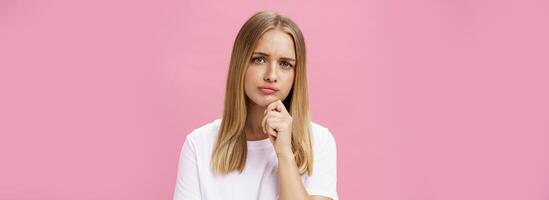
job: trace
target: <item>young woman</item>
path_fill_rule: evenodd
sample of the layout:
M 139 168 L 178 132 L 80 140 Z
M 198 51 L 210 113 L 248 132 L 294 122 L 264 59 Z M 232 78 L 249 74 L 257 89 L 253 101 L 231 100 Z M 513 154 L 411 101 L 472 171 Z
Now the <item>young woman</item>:
M 220 200 L 269 200 L 273 199 L 288 200 L 338 200 L 336 189 L 336 144 L 333 136 L 327 128 L 313 122 L 309 118 L 306 70 L 306 53 L 303 35 L 297 25 L 288 17 L 272 12 L 259 12 L 250 18 L 240 29 L 234 44 L 229 67 L 223 116 L 193 130 L 186 138 L 181 151 L 174 195 L 174 200 L 193 200 L 197 199 Z

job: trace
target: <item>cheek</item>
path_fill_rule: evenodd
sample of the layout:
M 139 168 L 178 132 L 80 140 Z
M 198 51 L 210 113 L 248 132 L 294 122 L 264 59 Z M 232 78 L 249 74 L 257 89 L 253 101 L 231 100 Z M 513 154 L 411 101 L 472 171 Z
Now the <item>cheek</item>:
M 293 86 L 294 80 L 294 75 L 292 74 L 287 74 L 283 76 L 285 77 L 280 77 L 283 78 L 278 81 L 283 81 L 280 83 L 280 87 L 283 88 L 285 94 L 286 92 L 288 95 Z
M 291 89 L 292 85 L 293 87 L 293 83 L 295 78 L 295 72 L 291 71 L 293 72 L 289 73 L 286 79 L 286 84 L 288 88 L 288 90 Z
M 257 77 L 257 69 L 254 69 L 256 68 L 250 66 L 250 68 L 249 66 L 245 74 L 245 79 L 248 80 L 254 80 L 255 78 L 256 75 Z
M 254 69 L 250 67 L 248 67 L 247 71 L 246 71 L 244 79 L 245 79 L 244 85 L 245 83 L 245 89 L 247 89 L 252 88 L 257 81 L 256 82 L 257 77 L 256 77 L 258 72 Z

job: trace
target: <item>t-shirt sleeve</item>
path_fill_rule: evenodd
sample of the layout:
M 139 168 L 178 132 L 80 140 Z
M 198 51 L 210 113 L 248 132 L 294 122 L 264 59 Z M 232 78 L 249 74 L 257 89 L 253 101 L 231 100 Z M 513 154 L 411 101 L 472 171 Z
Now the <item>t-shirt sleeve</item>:
M 337 192 L 336 184 L 337 180 L 337 157 L 336 142 L 328 128 L 324 128 L 325 133 L 317 134 L 323 136 L 321 141 L 313 145 L 317 145 L 314 157 L 313 172 L 306 182 L 305 187 L 309 195 L 316 195 L 328 197 L 334 200 L 339 200 Z
M 198 170 L 196 162 L 196 150 L 192 138 L 187 135 L 181 151 L 179 156 L 178 169 L 175 188 L 173 200 L 201 200 L 201 195 L 198 176 Z

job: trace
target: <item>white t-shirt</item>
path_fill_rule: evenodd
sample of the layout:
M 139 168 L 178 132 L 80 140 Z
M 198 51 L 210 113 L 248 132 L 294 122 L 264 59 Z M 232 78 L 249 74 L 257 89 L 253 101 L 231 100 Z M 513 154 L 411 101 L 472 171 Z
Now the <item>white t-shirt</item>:
M 210 166 L 212 152 L 217 137 L 221 119 L 217 119 L 194 130 L 187 135 L 180 154 L 177 177 L 173 200 L 273 200 L 278 199 L 278 160 L 272 144 L 269 138 L 256 141 L 247 141 L 247 159 L 244 171 L 240 174 L 234 171 L 224 176 L 214 176 Z M 311 176 L 303 175 L 301 179 L 309 195 L 319 195 L 329 197 L 335 200 L 339 200 L 336 188 L 336 144 L 332 134 L 328 129 L 318 124 L 311 122 L 312 126 L 311 134 L 312 138 L 314 158 L 313 165 L 313 172 Z

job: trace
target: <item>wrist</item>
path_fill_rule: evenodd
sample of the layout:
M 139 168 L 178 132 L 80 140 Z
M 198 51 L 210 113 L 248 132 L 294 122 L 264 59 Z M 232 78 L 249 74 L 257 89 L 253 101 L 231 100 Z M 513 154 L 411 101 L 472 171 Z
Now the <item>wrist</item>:
M 276 154 L 279 159 L 282 158 L 289 158 L 294 159 L 295 157 L 295 156 L 292 151 L 283 151 L 279 152 L 276 152 Z

